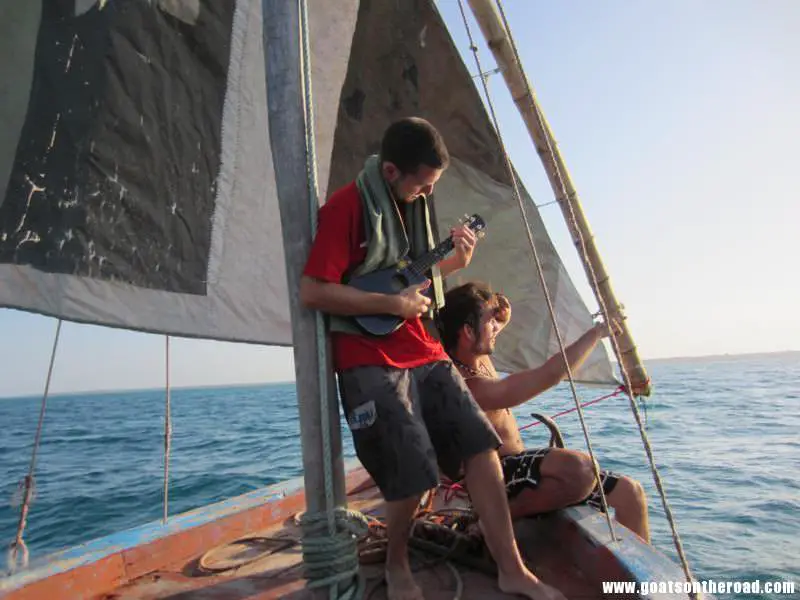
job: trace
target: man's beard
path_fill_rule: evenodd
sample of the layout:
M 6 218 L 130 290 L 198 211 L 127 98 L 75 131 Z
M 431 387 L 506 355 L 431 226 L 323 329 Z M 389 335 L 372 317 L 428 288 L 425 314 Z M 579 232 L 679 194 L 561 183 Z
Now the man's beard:
M 396 202 L 405 203 L 409 203 L 416 202 L 419 198 L 425 199 L 426 195 L 423 193 L 418 193 L 415 195 L 408 195 L 402 196 L 399 192 L 399 181 L 394 183 L 389 184 L 389 188 L 393 197 Z
M 494 345 L 490 342 L 476 342 L 473 346 L 472 351 L 474 355 L 481 356 L 487 356 L 493 354 L 494 349 Z

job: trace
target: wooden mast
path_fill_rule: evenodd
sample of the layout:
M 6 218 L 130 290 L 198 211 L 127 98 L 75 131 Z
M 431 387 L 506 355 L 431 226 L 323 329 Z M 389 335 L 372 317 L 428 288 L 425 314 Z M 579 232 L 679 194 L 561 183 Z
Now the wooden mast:
M 557 201 L 561 209 L 598 303 L 605 304 L 610 316 L 620 316 L 622 331 L 617 337 L 619 348 L 617 359 L 629 374 L 633 394 L 649 396 L 651 389 L 650 381 L 639 355 L 623 314 L 622 308 L 613 291 L 609 277 L 595 243 L 594 237 L 554 137 L 522 68 L 515 58 L 515 52 L 494 2 L 490 0 L 468 0 L 469 4 L 523 119 L 543 164 Z
M 299 282 L 313 239 L 312 210 L 316 210 L 318 199 L 311 197 L 307 168 L 305 120 L 300 50 L 301 46 L 298 1 L 263 0 L 263 27 L 270 138 L 279 205 L 288 284 L 304 473 L 306 509 L 309 514 L 324 512 L 328 509 L 325 491 L 325 457 L 321 408 L 324 394 L 327 405 L 331 450 L 330 456 L 335 505 L 345 506 L 344 471 L 337 396 L 326 336 L 317 336 L 316 312 L 303 308 L 299 299 Z

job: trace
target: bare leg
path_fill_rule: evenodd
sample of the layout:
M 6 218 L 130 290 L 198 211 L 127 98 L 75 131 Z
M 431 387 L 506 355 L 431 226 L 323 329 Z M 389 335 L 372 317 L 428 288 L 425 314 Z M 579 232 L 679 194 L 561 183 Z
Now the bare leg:
M 411 573 L 408 554 L 408 540 L 412 519 L 420 502 L 420 495 L 403 500 L 386 503 L 387 517 L 387 554 L 385 568 L 387 587 L 387 596 L 389 600 L 423 600 L 422 592 L 415 582 Z
M 615 519 L 620 523 L 635 533 L 646 542 L 650 543 L 649 521 L 646 495 L 642 486 L 639 482 L 628 477 L 621 477 L 612 491 L 607 497 L 607 502 L 615 511 Z
M 481 521 L 486 543 L 498 567 L 498 585 L 503 593 L 518 594 L 534 600 L 565 600 L 564 596 L 554 588 L 544 584 L 529 571 L 522 561 L 514 536 L 499 460 L 496 451 L 489 451 L 474 456 L 467 461 L 465 467 L 467 484 L 473 503 Z
M 582 452 L 563 449 L 553 449 L 541 460 L 540 471 L 540 480 L 536 488 L 528 488 L 519 493 L 509 502 L 512 519 L 533 515 L 558 509 L 578 503 L 588 497 L 596 483 L 590 457 Z

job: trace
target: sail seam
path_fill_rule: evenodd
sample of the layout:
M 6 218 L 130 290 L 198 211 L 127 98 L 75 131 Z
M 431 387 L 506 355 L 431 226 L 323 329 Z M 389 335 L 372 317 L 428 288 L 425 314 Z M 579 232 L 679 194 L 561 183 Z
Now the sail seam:
M 224 253 L 225 235 L 227 216 L 237 178 L 241 107 L 242 66 L 249 30 L 250 0 L 237 0 L 233 16 L 229 65 L 220 131 L 221 153 L 213 213 L 211 220 L 211 244 L 206 273 L 206 284 L 210 286 L 217 283 Z

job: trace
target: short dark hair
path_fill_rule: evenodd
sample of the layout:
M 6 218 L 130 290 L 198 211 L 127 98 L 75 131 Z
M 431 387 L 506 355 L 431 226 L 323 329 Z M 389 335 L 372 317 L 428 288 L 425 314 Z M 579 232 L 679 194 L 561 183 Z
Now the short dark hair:
M 393 123 L 386 130 L 382 140 L 380 154 L 381 161 L 391 162 L 399 169 L 402 174 L 414 174 L 422 164 L 435 169 L 445 169 L 449 164 L 449 154 L 441 134 L 431 123 L 424 119 L 417 117 L 407 117 Z
M 469 282 L 448 291 L 445 296 L 445 305 L 439 312 L 439 327 L 443 345 L 448 351 L 456 348 L 461 328 L 465 325 L 470 326 L 474 331 L 478 330 L 482 312 L 487 306 L 491 307 L 497 303 L 496 295 L 487 284 L 480 282 Z

